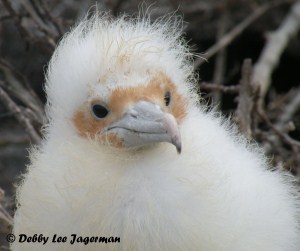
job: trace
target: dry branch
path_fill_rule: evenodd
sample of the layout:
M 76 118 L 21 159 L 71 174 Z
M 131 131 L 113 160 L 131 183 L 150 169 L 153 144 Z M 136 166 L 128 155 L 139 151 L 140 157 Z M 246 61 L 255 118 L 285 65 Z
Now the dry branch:
M 9 233 L 11 231 L 13 223 L 13 220 L 9 213 L 8 213 L 2 205 L 2 204 L 4 197 L 4 192 L 1 188 L 0 191 L 0 233 Z
M 294 147 L 300 148 L 300 142 L 291 138 L 290 136 L 285 133 L 281 131 L 273 125 L 273 124 L 264 113 L 260 112 L 258 108 L 257 111 L 256 111 L 258 115 L 274 132 L 278 137 L 280 137 L 283 142 L 289 145 L 290 145 L 291 148 L 296 148 Z
M 205 59 L 209 59 L 210 58 L 225 47 L 226 47 L 235 39 L 248 27 L 255 21 L 272 8 L 276 7 L 279 5 L 286 3 L 295 2 L 290 0 L 288 1 L 281 0 L 265 4 L 258 8 L 243 21 L 235 27 L 218 41 L 218 42 L 209 48 L 203 55 Z M 194 68 L 196 69 L 197 68 L 205 62 L 206 61 L 202 58 L 198 58 L 194 63 Z
M 293 117 L 295 113 L 299 110 L 300 110 L 300 88 L 298 88 L 295 90 L 295 94 L 294 96 L 288 104 L 286 105 L 278 119 L 276 123 L 276 127 L 279 128 L 285 128 L 285 125 L 293 120 Z
M 58 36 L 58 34 L 54 27 L 50 22 L 45 22 L 50 20 L 44 16 L 46 15 L 42 13 L 41 13 L 38 5 L 38 2 L 34 1 L 25 0 L 21 0 L 22 5 L 23 5 L 26 10 L 30 15 L 34 21 L 38 26 L 42 32 L 44 32 L 50 45 L 54 48 L 56 43 L 56 39 Z
M 31 37 L 30 32 L 22 26 L 22 20 L 20 16 L 13 8 L 10 1 L 8 0 L 1 0 L 3 4 L 7 11 L 14 20 L 15 25 L 17 28 L 21 36 L 29 41 Z
M 225 47 L 224 47 L 217 56 L 215 64 L 214 74 L 213 78 L 213 82 L 219 84 L 223 83 L 224 73 L 225 75 L 227 52 Z M 228 24 L 229 18 L 229 12 L 228 8 L 226 8 L 225 8 L 221 17 L 218 24 L 217 39 L 218 40 L 222 38 L 226 32 Z M 218 107 L 222 106 L 221 105 L 222 100 L 222 96 L 221 92 L 218 91 L 214 93 L 212 100 L 214 105 Z M 229 3 L 228 0 L 226 0 L 226 7 L 230 4 Z
M 35 93 L 30 87 L 30 86 L 21 74 L 9 64 L 4 60 L 0 58 L 0 72 L 2 71 L 6 85 L 2 82 L 0 82 L 0 85 L 11 93 L 21 101 L 35 113 L 38 123 L 43 124 L 45 121 L 45 117 L 43 109 L 43 105 Z
M 59 37 L 60 37 L 64 34 L 63 33 L 59 24 L 53 17 L 50 12 L 47 5 L 46 1 L 40 0 L 39 2 L 44 13 L 45 14 L 43 18 L 51 22 L 53 26 L 56 30 Z
M 253 120 L 252 122 L 252 117 L 254 106 L 254 97 L 255 91 L 254 87 L 251 83 L 252 68 L 252 64 L 251 59 L 245 59 L 242 66 L 240 85 L 240 92 L 238 98 L 238 106 L 236 112 L 236 116 L 240 129 L 248 139 L 252 139 L 252 126 Z
M 230 94 L 237 94 L 239 91 L 239 86 L 225 86 L 218 84 L 202 82 L 199 83 L 201 84 L 199 84 L 201 92 L 203 91 L 214 92 L 220 92 Z
M 258 61 L 255 65 L 253 71 L 253 75 L 252 82 L 255 84 L 260 86 L 260 107 L 262 107 L 263 101 L 266 94 L 270 86 L 271 82 L 271 76 L 273 71 L 277 65 L 280 59 L 281 55 L 286 47 L 290 39 L 296 34 L 300 27 L 300 1 L 297 1 L 293 6 L 288 16 L 284 20 L 278 30 L 268 35 L 268 41 L 262 52 L 260 57 Z
M 3 105 L 5 105 L 9 111 L 13 112 L 13 113 L 18 121 L 24 128 L 30 137 L 32 142 L 36 144 L 37 144 L 40 142 L 41 138 L 37 132 L 36 132 L 34 127 L 33 127 L 32 123 L 24 114 L 18 106 L 9 96 L 0 86 L 0 100 L 2 101 Z

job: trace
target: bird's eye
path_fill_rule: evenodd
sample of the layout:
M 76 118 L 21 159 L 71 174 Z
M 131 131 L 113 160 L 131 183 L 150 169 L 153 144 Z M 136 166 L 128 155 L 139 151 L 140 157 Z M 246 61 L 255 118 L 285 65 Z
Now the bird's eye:
M 168 90 L 165 94 L 164 99 L 166 107 L 167 106 L 169 106 L 171 99 L 171 94 Z
M 98 104 L 94 104 L 93 106 L 92 104 L 92 111 L 94 115 L 97 118 L 101 118 L 99 119 L 105 118 L 108 114 L 109 112 L 107 108 L 102 105 Z

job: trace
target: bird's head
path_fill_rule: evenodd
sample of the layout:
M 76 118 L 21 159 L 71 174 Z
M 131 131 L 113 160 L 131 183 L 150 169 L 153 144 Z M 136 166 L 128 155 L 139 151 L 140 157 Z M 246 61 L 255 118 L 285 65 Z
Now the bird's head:
M 75 113 L 73 119 L 74 124 L 79 134 L 95 138 L 102 143 L 107 143 L 114 146 L 121 147 L 134 147 L 159 142 L 168 142 L 174 144 L 179 152 L 181 151 L 181 139 L 178 125 L 186 114 L 186 102 L 182 96 L 177 91 L 175 86 L 169 78 L 161 73 L 159 73 L 145 85 L 119 88 L 110 91 L 108 98 L 102 98 L 96 95 L 82 105 Z
M 75 133 L 81 137 L 95 140 L 101 144 L 121 148 L 130 148 L 143 146 L 161 142 L 172 143 L 180 154 L 181 146 L 180 125 L 186 116 L 192 95 L 188 79 L 191 75 L 192 69 L 186 45 L 180 37 L 177 24 L 170 21 L 160 21 L 152 25 L 148 19 L 130 19 L 122 18 L 115 20 L 110 19 L 105 16 L 95 16 L 90 20 L 86 20 L 81 23 L 69 34 L 65 37 L 58 47 L 50 63 L 47 78 L 46 89 L 48 97 L 48 115 L 51 123 L 56 131 L 62 123 L 71 131 L 75 128 Z

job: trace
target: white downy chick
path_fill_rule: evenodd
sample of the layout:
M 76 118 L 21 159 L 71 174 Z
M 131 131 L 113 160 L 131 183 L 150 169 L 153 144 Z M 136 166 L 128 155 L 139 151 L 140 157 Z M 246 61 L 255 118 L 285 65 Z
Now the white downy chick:
M 136 18 L 122 17 L 114 19 L 104 14 L 84 20 L 61 41 L 52 58 L 47 72 L 46 89 L 48 100 L 46 109 L 49 120 L 41 146 L 31 151 L 31 162 L 17 193 L 18 208 L 14 220 L 14 233 L 17 239 L 12 246 L 13 251 L 56 250 L 80 250 L 165 251 L 169 250 L 210 251 L 300 251 L 299 216 L 299 196 L 290 176 L 282 171 L 271 170 L 262 152 L 255 146 L 249 144 L 230 124 L 198 104 L 194 84 L 192 61 L 186 42 L 182 39 L 180 23 L 165 18 L 152 23 L 146 17 Z M 49 239 L 47 243 L 19 243 L 19 234 L 30 236 L 42 234 Z M 51 238 L 55 235 L 68 237 L 65 243 L 54 243 Z M 86 245 L 78 239 L 71 245 L 72 235 L 88 237 Z M 107 237 L 108 243 L 93 242 L 92 236 Z

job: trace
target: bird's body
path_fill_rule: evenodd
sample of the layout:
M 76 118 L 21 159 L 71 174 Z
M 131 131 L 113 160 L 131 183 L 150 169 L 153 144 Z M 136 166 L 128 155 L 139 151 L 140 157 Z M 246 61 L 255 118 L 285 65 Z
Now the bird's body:
M 289 175 L 279 171 L 271 171 L 262 153 L 255 147 L 247 144 L 229 123 L 202 108 L 196 104 L 194 93 L 189 83 L 192 67 L 187 57 L 186 45 L 179 38 L 179 34 L 170 23 L 158 22 L 152 25 L 146 20 L 108 20 L 106 16 L 83 22 L 63 40 L 51 62 L 47 82 L 49 124 L 44 142 L 39 149 L 32 151 L 31 164 L 17 195 L 20 205 L 16 213 L 14 231 L 18 239 L 19 234 L 40 234 L 51 237 L 46 244 L 14 242 L 12 250 L 106 250 L 146 251 L 158 250 L 237 251 L 296 251 L 300 248 L 298 195 Z M 73 234 L 84 237 L 112 237 L 108 243 L 87 243 L 77 242 L 70 244 Z M 52 243 L 54 234 L 67 237 L 65 243 Z M 172 143 L 177 149 L 182 154 L 177 154 Z

